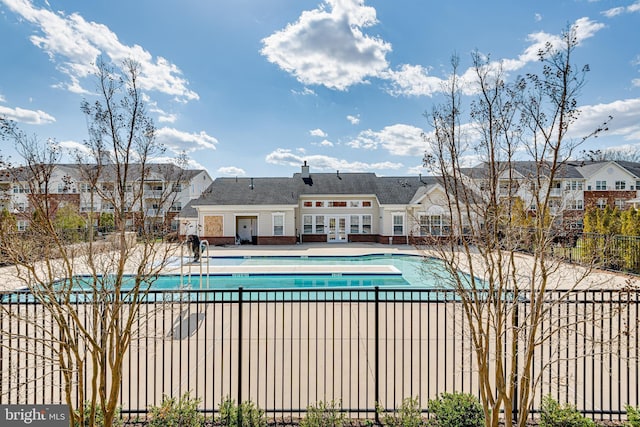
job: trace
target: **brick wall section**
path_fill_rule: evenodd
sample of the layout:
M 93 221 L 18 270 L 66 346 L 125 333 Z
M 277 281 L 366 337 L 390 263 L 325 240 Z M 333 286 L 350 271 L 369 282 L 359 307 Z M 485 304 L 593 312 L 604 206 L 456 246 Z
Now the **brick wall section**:
M 257 245 L 293 245 L 297 243 L 297 240 L 295 236 L 258 236 L 257 241 Z
M 618 199 L 630 200 L 636 197 L 636 191 L 613 190 L 611 191 L 584 191 L 584 203 L 585 209 L 591 207 L 596 206 L 598 199 L 606 199 L 607 203 L 611 208 L 615 207 L 615 200 Z M 630 207 L 631 205 L 627 206 Z

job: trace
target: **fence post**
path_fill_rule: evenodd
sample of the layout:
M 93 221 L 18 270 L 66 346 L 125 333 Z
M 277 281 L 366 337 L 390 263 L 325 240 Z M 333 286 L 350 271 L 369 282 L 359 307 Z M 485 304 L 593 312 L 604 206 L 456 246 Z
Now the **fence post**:
M 517 289 L 514 293 L 514 300 L 515 304 L 514 311 L 514 333 L 517 333 L 515 344 L 515 354 L 513 355 L 514 359 L 515 369 L 514 368 L 515 376 L 514 380 L 515 384 L 512 407 L 512 415 L 513 423 L 517 425 L 519 407 L 518 403 L 519 379 L 519 343 L 520 337 L 519 312 L 520 298 Z
M 241 285 L 238 289 L 238 358 L 237 362 L 238 376 L 238 383 L 237 402 L 239 408 L 242 401 L 242 352 L 243 351 L 242 344 L 243 312 L 243 288 Z M 238 425 L 242 425 L 242 411 L 238 410 Z
M 375 295 L 374 300 L 374 343 L 374 383 L 374 407 L 377 407 L 380 400 L 379 391 L 379 346 L 379 287 L 375 285 L 374 292 Z M 375 410 L 375 424 L 380 425 L 379 415 L 377 410 Z

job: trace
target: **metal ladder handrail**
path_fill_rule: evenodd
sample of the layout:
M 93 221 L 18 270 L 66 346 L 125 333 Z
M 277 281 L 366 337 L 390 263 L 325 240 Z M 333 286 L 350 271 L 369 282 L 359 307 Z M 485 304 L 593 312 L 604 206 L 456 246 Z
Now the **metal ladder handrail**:
M 207 289 L 209 286 L 210 258 L 208 256 L 209 245 L 207 239 L 201 240 L 199 245 L 200 255 L 198 263 L 199 270 L 198 271 L 200 289 L 202 289 L 203 281 L 203 258 L 202 254 L 206 252 L 207 254 L 205 263 L 206 271 L 206 281 Z M 187 242 L 181 243 L 180 259 L 180 288 L 184 287 L 185 268 L 184 253 L 184 248 Z M 186 273 L 187 281 L 186 285 L 191 285 L 192 271 L 193 263 L 187 263 L 188 270 Z

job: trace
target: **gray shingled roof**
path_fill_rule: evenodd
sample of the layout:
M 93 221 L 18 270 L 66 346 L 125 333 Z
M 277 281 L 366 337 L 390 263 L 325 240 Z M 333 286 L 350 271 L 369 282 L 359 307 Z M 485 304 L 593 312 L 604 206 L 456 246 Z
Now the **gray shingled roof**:
M 410 204 L 419 188 L 437 183 L 437 177 L 378 177 L 373 173 L 312 173 L 309 178 L 303 179 L 299 172 L 289 178 L 217 178 L 199 199 L 191 202 L 188 206 L 223 205 L 297 205 L 300 197 L 318 195 L 369 195 L 376 196 L 381 204 Z M 186 213 L 182 212 L 181 217 L 187 217 Z
M 511 163 L 513 170 L 525 178 L 533 177 L 537 176 L 540 172 L 544 173 L 548 172 L 551 163 L 547 162 L 540 164 L 534 161 L 515 161 Z M 558 179 L 579 179 L 584 178 L 574 163 L 567 163 L 558 166 L 555 176 Z M 486 177 L 486 164 L 482 163 L 474 167 L 461 169 L 462 173 L 472 178 L 477 179 Z M 505 162 L 505 169 L 507 165 Z

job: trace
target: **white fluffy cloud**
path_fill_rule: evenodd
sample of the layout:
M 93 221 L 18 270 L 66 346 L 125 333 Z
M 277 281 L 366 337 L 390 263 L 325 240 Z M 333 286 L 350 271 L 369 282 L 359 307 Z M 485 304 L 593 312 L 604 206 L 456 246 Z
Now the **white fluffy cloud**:
M 571 129 L 570 137 L 579 138 L 588 135 L 603 124 L 610 116 L 614 117 L 607 123 L 608 131 L 599 136 L 605 139 L 608 135 L 622 137 L 624 140 L 640 142 L 640 123 L 637 121 L 640 116 L 640 98 L 634 99 L 618 100 L 610 103 L 584 106 L 580 108 L 581 112 L 578 120 Z
M 354 139 L 346 144 L 353 148 L 374 150 L 381 147 L 393 155 L 406 156 L 419 156 L 424 152 L 425 144 L 422 135 L 424 131 L 417 127 L 405 124 L 395 124 L 386 127 L 378 131 L 374 131 L 370 129 L 363 131 Z
M 198 99 L 198 94 L 187 88 L 188 83 L 182 76 L 181 70 L 174 64 L 162 57 L 155 57 L 139 45 L 128 46 L 121 43 L 116 35 L 107 26 L 94 22 L 88 22 L 77 13 L 67 15 L 63 12 L 54 12 L 44 8 L 38 8 L 28 0 L 2 0 L 12 11 L 37 27 L 39 31 L 30 38 L 31 42 L 48 54 L 51 60 L 56 62 L 59 70 L 68 76 L 69 81 L 59 85 L 75 93 L 88 93 L 81 85 L 81 80 L 94 73 L 94 65 L 100 55 L 106 56 L 116 65 L 120 65 L 123 60 L 131 58 L 139 62 L 141 67 L 139 82 L 143 90 L 160 92 L 169 95 L 182 102 Z
M 17 107 L 15 108 L 0 106 L 0 116 L 4 116 L 9 119 L 22 123 L 33 125 L 40 125 L 52 123 L 56 121 L 54 117 L 43 111 L 39 110 L 30 110 Z
M 304 11 L 296 22 L 288 25 L 283 29 L 263 39 L 262 55 L 282 69 L 294 75 L 302 84 L 322 85 L 333 89 L 344 90 L 353 85 L 367 82 L 368 78 L 380 76 L 389 67 L 385 55 L 391 51 L 391 45 L 379 38 L 365 34 L 363 30 L 378 23 L 374 7 L 364 6 L 364 0 L 326 0 L 319 8 L 309 11 Z
M 351 115 L 347 115 L 346 117 L 349 122 L 353 125 L 356 125 L 360 123 L 360 115 L 355 115 L 357 116 Z
M 309 133 L 310 135 L 320 137 L 326 137 L 327 135 L 324 131 L 318 128 L 316 129 L 310 130 Z
M 387 162 L 368 163 L 364 162 L 351 162 L 333 157 L 322 155 L 305 155 L 303 156 L 296 154 L 290 150 L 279 148 L 266 156 L 267 163 L 290 166 L 301 166 L 305 160 L 309 164 L 312 170 L 323 171 L 333 171 L 338 170 L 344 172 L 365 172 L 388 169 L 395 170 L 403 168 L 403 163 Z
M 602 12 L 603 15 L 609 18 L 611 18 L 621 14 L 639 12 L 640 10 L 640 1 L 637 1 L 632 4 L 628 6 L 624 7 L 615 7 Z
M 167 127 L 164 127 L 157 130 L 156 138 L 158 142 L 163 144 L 171 150 L 176 153 L 184 152 L 191 153 L 197 150 L 206 149 L 216 150 L 217 139 L 202 131 L 198 133 L 190 133 Z
M 246 171 L 244 169 L 233 166 L 230 166 L 226 167 L 222 167 L 217 170 L 217 175 L 222 176 L 244 176 L 246 175 Z
M 303 12 L 298 19 L 281 30 L 263 39 L 262 53 L 268 60 L 294 76 L 305 85 L 323 85 L 331 89 L 344 90 L 355 84 L 369 83 L 369 79 L 376 78 L 387 82 L 387 92 L 394 96 L 431 96 L 442 91 L 448 77 L 438 77 L 429 74 L 430 69 L 421 65 L 403 64 L 391 68 L 385 56 L 392 50 L 390 44 L 382 39 L 365 34 L 363 30 L 378 23 L 375 8 L 364 5 L 364 0 L 326 0 L 318 9 Z M 515 58 L 505 58 L 490 65 L 496 69 L 500 67 L 506 72 L 518 71 L 530 63 L 538 61 L 538 53 L 548 43 L 560 47 L 562 35 L 539 32 L 527 36 L 528 46 Z M 579 43 L 595 34 L 605 26 L 584 16 L 575 21 L 573 25 Z M 464 83 L 474 81 L 471 69 L 466 69 L 460 75 L 465 94 L 475 94 L 475 87 Z M 633 9 L 639 2 L 628 8 Z
M 390 87 L 387 91 L 394 96 L 431 96 L 442 91 L 447 79 L 429 75 L 429 69 L 419 65 L 402 64 L 397 70 L 389 70 L 384 74 L 386 79 L 390 82 Z M 529 64 L 539 61 L 538 55 L 548 42 L 560 48 L 562 39 L 560 35 L 539 32 L 530 34 L 526 37 L 529 44 L 517 58 L 507 58 L 489 63 L 489 68 L 496 70 L 501 69 L 508 73 L 520 70 Z M 575 21 L 573 25 L 579 43 L 593 36 L 606 25 L 584 17 Z M 461 71 L 459 82 L 464 94 L 471 95 L 476 93 L 477 89 L 473 83 L 475 80 L 473 68 Z

